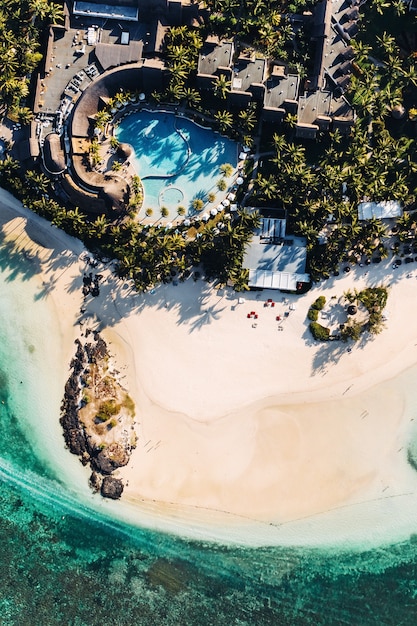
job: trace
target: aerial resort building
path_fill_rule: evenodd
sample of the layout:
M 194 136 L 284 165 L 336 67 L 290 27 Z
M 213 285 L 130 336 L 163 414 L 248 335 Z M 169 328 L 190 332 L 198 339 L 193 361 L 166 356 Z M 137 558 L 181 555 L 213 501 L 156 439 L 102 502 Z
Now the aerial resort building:
M 307 259 L 306 240 L 302 237 L 286 236 L 286 220 L 283 212 L 278 209 L 268 209 L 261 212 L 260 226 L 247 248 L 243 262 L 243 267 L 249 270 L 248 286 L 253 289 L 275 289 L 285 292 L 301 292 L 307 288 L 310 283 L 310 276 L 305 272 Z
M 401 217 L 403 213 L 403 210 L 400 202 L 396 201 L 382 201 L 378 202 L 363 202 L 358 205 L 358 216 L 359 220 L 382 219 L 388 219 Z

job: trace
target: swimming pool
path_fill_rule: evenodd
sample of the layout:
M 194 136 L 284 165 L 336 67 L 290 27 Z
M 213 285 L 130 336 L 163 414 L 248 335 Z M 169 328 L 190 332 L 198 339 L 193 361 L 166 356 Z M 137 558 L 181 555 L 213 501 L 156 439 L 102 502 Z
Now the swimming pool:
M 210 129 L 203 128 L 188 119 L 166 112 L 141 111 L 132 113 L 121 120 L 116 132 L 118 140 L 131 145 L 134 151 L 132 162 L 143 183 L 145 195 L 140 217 L 144 216 L 146 208 L 152 208 L 154 217 L 159 218 L 161 208 L 166 207 L 169 212 L 167 220 L 171 221 L 178 216 L 178 208 L 183 206 L 187 214 L 193 213 L 192 204 L 197 197 L 208 203 L 208 193 L 216 193 L 216 204 L 224 197 L 224 193 L 218 192 L 217 183 L 222 176 L 220 166 L 229 162 L 236 170 L 238 150 L 235 142 L 216 133 Z M 229 178 L 228 186 L 232 183 Z

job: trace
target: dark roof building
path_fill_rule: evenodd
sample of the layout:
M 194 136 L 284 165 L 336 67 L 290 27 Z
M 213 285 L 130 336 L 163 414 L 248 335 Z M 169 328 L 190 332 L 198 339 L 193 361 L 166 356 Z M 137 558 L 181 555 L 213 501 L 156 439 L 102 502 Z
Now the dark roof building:
M 300 80 L 298 75 L 287 75 L 285 71 L 285 66 L 276 64 L 272 67 L 270 75 L 266 82 L 266 89 L 264 95 L 264 103 L 262 115 L 264 121 L 282 121 L 287 113 L 296 114 L 298 106 L 298 96 Z
M 231 88 L 229 95 L 230 103 L 241 108 L 248 104 L 252 99 L 263 101 L 265 89 L 264 80 L 265 82 L 267 65 L 265 59 L 251 54 L 240 54 L 232 69 Z
M 44 166 L 48 173 L 55 176 L 63 173 L 66 169 L 65 154 L 62 145 L 60 136 L 56 133 L 49 133 L 45 138 L 43 148 L 43 160 Z
M 101 43 L 97 44 L 94 51 L 96 58 L 102 69 L 104 71 L 114 67 L 126 64 L 138 62 L 142 57 L 143 45 L 141 41 L 131 41 L 127 44 Z
M 197 83 L 200 88 L 205 89 L 211 88 L 220 74 L 225 74 L 230 80 L 231 74 L 231 67 L 234 49 L 233 43 L 224 41 L 220 42 L 217 38 L 212 37 L 207 39 L 199 55 L 197 71 Z
M 296 136 L 300 138 L 315 139 L 318 131 L 331 131 L 337 128 L 346 135 L 350 130 L 354 122 L 354 110 L 342 96 L 338 98 L 328 91 L 317 91 L 310 94 L 305 94 L 299 98 L 298 113 L 298 120 L 296 126 Z

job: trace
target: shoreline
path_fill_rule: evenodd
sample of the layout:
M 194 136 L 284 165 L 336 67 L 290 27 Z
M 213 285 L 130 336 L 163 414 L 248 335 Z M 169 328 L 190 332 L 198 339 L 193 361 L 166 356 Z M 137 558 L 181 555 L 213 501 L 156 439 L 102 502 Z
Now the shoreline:
M 281 543 L 288 534 L 296 544 L 310 528 L 320 536 L 321 519 L 350 517 L 356 509 L 359 524 L 367 509 L 378 508 L 378 528 L 387 524 L 393 517 L 386 506 L 386 520 L 380 523 L 381 503 L 397 502 L 416 489 L 417 477 L 406 460 L 406 448 L 412 434 L 409 387 L 405 382 L 417 363 L 417 322 L 413 313 L 417 304 L 417 294 L 412 294 L 417 271 L 412 271 L 413 279 L 406 278 L 404 270 L 392 270 L 388 260 L 369 275 L 357 268 L 350 275 L 326 281 L 303 296 L 285 296 L 297 305 L 285 320 L 285 331 L 278 334 L 275 315 L 286 308 L 277 292 L 236 294 L 224 289 L 221 293 L 202 281 L 158 287 L 146 295 L 135 294 L 105 269 L 99 297 L 88 299 L 82 315 L 82 244 L 31 213 L 5 191 L 0 194 L 3 226 L 18 217 L 29 218 L 28 237 L 17 237 L 19 246 L 30 251 L 44 245 L 38 275 L 40 285 L 51 285 L 47 296 L 60 322 L 65 367 L 69 366 L 76 338 L 84 331 L 79 320 L 90 320 L 105 339 L 125 387 L 135 402 L 138 442 L 128 465 L 117 471 L 127 487 L 115 507 L 93 500 L 97 507 L 119 518 L 126 516 L 134 523 L 181 534 L 195 534 L 201 539 L 224 537 L 244 543 Z M 316 345 L 309 338 L 305 318 L 309 304 L 319 295 L 341 294 L 349 287 L 387 283 L 392 281 L 387 308 L 389 316 L 386 329 L 372 341 L 347 353 L 345 344 Z M 245 313 L 256 306 L 260 312 L 257 328 L 253 328 Z M 271 295 L 278 300 L 275 310 L 263 309 L 263 301 Z M 363 533 L 374 532 L 375 520 L 371 513 L 372 522 L 363 521 Z M 71 261 L 71 282 L 62 263 L 62 255 Z M 350 534 L 344 527 L 338 532 Z

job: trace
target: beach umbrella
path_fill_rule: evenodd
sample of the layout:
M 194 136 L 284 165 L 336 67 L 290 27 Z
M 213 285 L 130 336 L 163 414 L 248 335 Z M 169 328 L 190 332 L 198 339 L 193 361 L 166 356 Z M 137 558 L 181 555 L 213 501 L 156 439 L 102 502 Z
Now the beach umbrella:
M 222 204 L 224 207 L 228 207 L 230 204 L 230 200 L 226 198 L 226 200 L 225 198 L 222 202 Z
M 357 307 L 355 305 L 351 304 L 350 306 L 349 304 L 347 311 L 349 315 L 355 315 L 357 311 Z
M 235 193 L 232 193 L 228 194 L 228 198 L 232 203 L 235 200 L 236 196 L 236 194 Z
M 208 221 L 210 216 L 209 215 L 208 213 L 205 213 L 202 217 L 201 219 L 206 222 Z
M 231 204 L 230 207 L 230 211 L 232 212 L 236 212 L 237 210 L 237 204 Z
M 140 101 L 144 101 L 146 97 L 145 95 L 146 94 L 142 92 L 142 93 L 139 94 L 139 99 Z
M 212 208 L 210 212 L 211 216 L 216 216 L 218 212 L 219 211 L 215 208 Z
M 188 227 L 192 224 L 191 223 L 190 219 L 186 218 L 188 219 L 185 219 L 183 223 L 184 225 L 184 226 Z
M 236 184 L 238 185 L 242 185 L 244 181 L 244 179 L 243 178 L 239 176 L 236 180 Z

